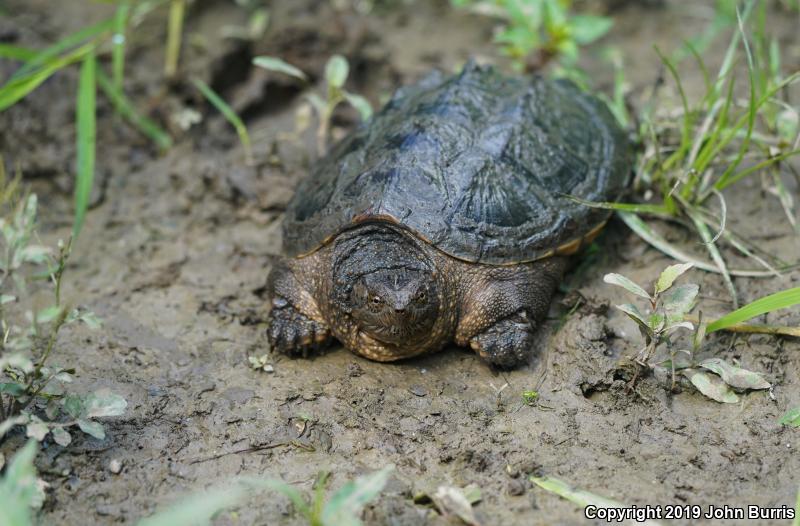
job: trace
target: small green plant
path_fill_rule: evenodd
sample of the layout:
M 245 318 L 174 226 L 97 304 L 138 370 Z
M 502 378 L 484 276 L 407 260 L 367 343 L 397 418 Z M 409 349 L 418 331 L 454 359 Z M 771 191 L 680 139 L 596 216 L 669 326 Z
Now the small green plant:
M 539 392 L 535 390 L 525 390 L 522 394 L 522 398 L 525 404 L 531 406 L 535 405 L 539 398 Z
M 789 410 L 783 415 L 779 421 L 780 424 L 797 428 L 800 428 L 800 407 L 796 407 Z
M 769 53 L 753 54 L 747 29 L 755 4 L 751 0 L 738 17 L 738 30 L 734 33 L 716 78 L 712 78 L 699 54 L 691 47 L 705 81 L 705 93 L 699 101 L 690 102 L 685 92 L 676 65 L 659 51 L 662 61 L 675 82 L 682 107 L 682 115 L 677 125 L 673 114 L 655 110 L 652 102 L 642 113 L 639 134 L 644 147 L 637 171 L 635 185 L 644 195 L 653 195 L 660 203 L 583 203 L 588 205 L 614 209 L 626 224 L 643 239 L 668 255 L 684 262 L 693 262 L 696 268 L 721 273 L 736 308 L 738 300 L 731 275 L 770 276 L 790 267 L 788 263 L 765 253 L 727 228 L 727 205 L 722 191 L 747 178 L 766 173 L 772 177 L 781 202 L 794 225 L 795 210 L 781 180 L 781 170 L 793 170 L 784 160 L 800 153 L 798 130 L 786 124 L 798 113 L 781 98 L 784 88 L 800 79 L 800 71 L 783 77 L 775 58 L 770 66 Z M 708 253 L 711 261 L 707 262 L 686 254 L 662 237 L 638 215 L 679 221 L 696 231 Z M 744 51 L 749 83 L 749 95 L 743 104 L 733 96 L 736 77 L 734 69 L 740 44 Z M 723 244 L 764 266 L 765 271 L 729 269 L 718 244 Z M 756 17 L 756 34 L 765 34 L 763 17 Z M 783 139 L 778 130 L 779 114 L 783 123 Z M 757 49 L 778 49 L 764 42 Z
M 304 517 L 310 526 L 361 526 L 360 516 L 365 506 L 380 494 L 394 468 L 390 465 L 378 471 L 347 482 L 326 501 L 325 490 L 329 476 L 328 472 L 321 472 L 314 483 L 314 496 L 310 500 L 295 487 L 280 480 L 246 477 L 236 480 L 225 489 L 219 489 L 191 496 L 171 508 L 140 521 L 138 526 L 163 526 L 208 524 L 212 516 L 224 509 L 235 505 L 243 500 L 250 494 L 250 490 L 270 490 L 279 492 L 289 498 L 297 511 Z
M 503 53 L 512 58 L 514 66 L 518 69 L 539 69 L 552 60 L 557 64 L 556 72 L 570 76 L 571 72 L 576 72 L 580 46 L 592 43 L 607 33 L 613 24 L 612 19 L 607 17 L 571 13 L 572 0 L 450 0 L 455 7 L 466 7 L 474 12 L 495 17 L 503 20 L 505 25 L 495 36 L 496 43 L 500 45 Z
M 0 43 L 0 57 L 23 63 L 0 88 L 0 112 L 17 103 L 57 72 L 80 63 L 76 109 L 76 143 L 77 151 L 75 197 L 75 217 L 73 225 L 73 238 L 79 234 L 87 211 L 94 176 L 96 141 L 96 94 L 98 85 L 112 103 L 117 112 L 161 148 L 165 149 L 171 146 L 171 138 L 152 121 L 138 113 L 125 95 L 122 87 L 124 70 L 125 32 L 133 11 L 129 2 L 120 3 L 114 16 L 110 18 L 72 33 L 54 44 L 42 50 L 34 50 Z M 108 51 L 109 43 L 112 60 L 112 79 L 108 78 L 97 64 L 97 56 Z M 137 8 L 136 15 L 141 17 L 156 6 L 143 1 Z
M 619 274 L 613 273 L 604 275 L 604 282 L 622 287 L 623 289 L 649 301 L 650 314 L 643 313 L 633 304 L 625 304 L 616 306 L 636 323 L 645 340 L 645 344 L 634 359 L 640 366 L 648 366 L 651 358 L 658 347 L 669 341 L 670 335 L 680 329 L 694 329 L 693 324 L 684 320 L 685 315 L 693 308 L 699 289 L 696 284 L 685 284 L 672 287 L 676 279 L 691 268 L 693 264 L 679 264 L 667 267 L 661 274 L 655 284 L 652 294 L 628 278 Z
M 647 299 L 649 310 L 644 314 L 635 304 L 623 304 L 616 307 L 636 323 L 645 341 L 643 346 L 633 360 L 637 367 L 632 383 L 636 380 L 641 369 L 645 368 L 669 366 L 674 389 L 678 372 L 688 379 L 701 393 L 719 402 L 736 403 L 739 399 L 734 390 L 755 390 L 768 389 L 772 387 L 760 374 L 737 366 L 718 358 L 710 358 L 698 361 L 695 356 L 701 350 L 706 334 L 717 331 L 741 328 L 740 322 L 765 313 L 800 304 L 800 288 L 786 290 L 755 301 L 710 323 L 704 321 L 699 316 L 696 329 L 688 315 L 694 306 L 700 287 L 695 284 L 675 285 L 675 281 L 691 268 L 693 264 L 678 264 L 667 267 L 661 274 L 655 284 L 652 294 L 625 276 L 613 273 L 605 275 L 604 282 L 621 287 L 637 296 Z M 694 332 L 691 349 L 675 349 L 672 335 L 682 328 Z M 669 359 L 653 365 L 650 360 L 663 344 L 669 349 Z M 749 326 L 753 331 L 775 333 L 767 327 Z
M 369 119 L 373 111 L 372 107 L 367 99 L 360 95 L 345 90 L 344 85 L 349 75 L 349 64 L 346 58 L 340 55 L 333 55 L 327 62 L 325 68 L 325 78 L 326 86 L 324 98 L 315 93 L 311 93 L 307 97 L 318 116 L 317 143 L 319 154 L 323 153 L 327 147 L 330 130 L 331 119 L 334 111 L 339 104 L 347 102 L 357 110 L 363 120 Z M 308 78 L 301 70 L 276 57 L 261 56 L 254 58 L 253 63 L 258 66 L 295 77 L 305 82 Z
M 0 167 L 0 183 L 4 216 L 0 220 L 0 327 L 3 331 L 0 346 L 0 439 L 15 426 L 25 425 L 27 436 L 42 442 L 49 433 L 59 445 L 68 445 L 72 438 L 67 429 L 76 425 L 84 432 L 101 439 L 105 436 L 103 427 L 95 418 L 120 415 L 127 405 L 124 398 L 104 390 L 83 396 L 66 393 L 64 386 L 72 381 L 75 369 L 51 364 L 59 333 L 63 327 L 80 321 L 91 327 L 98 327 L 99 321 L 91 312 L 65 306 L 61 296 L 61 286 L 71 244 L 60 242 L 57 252 L 37 243 L 36 228 L 37 199 L 33 194 L 16 198 L 19 185 L 16 179 L 7 185 Z M 44 291 L 50 292 L 50 303 L 43 307 L 34 307 L 32 290 L 41 298 Z

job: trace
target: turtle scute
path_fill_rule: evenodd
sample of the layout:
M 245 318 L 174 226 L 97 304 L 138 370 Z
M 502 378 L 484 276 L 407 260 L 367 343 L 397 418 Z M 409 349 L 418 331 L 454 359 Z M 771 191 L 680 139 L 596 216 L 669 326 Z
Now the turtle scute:
M 535 260 L 553 253 L 558 248 L 588 234 L 607 219 L 608 212 L 579 204 L 568 196 L 594 201 L 612 201 L 618 199 L 629 181 L 632 151 L 626 136 L 603 103 L 567 81 L 554 81 L 536 76 L 510 76 L 470 62 L 459 74 L 447 77 L 436 71 L 414 85 L 400 88 L 383 109 L 335 146 L 300 185 L 288 209 L 284 229 L 284 247 L 291 257 L 313 252 L 342 231 L 364 221 L 383 220 L 400 225 L 447 254 L 461 260 L 491 264 L 510 264 Z

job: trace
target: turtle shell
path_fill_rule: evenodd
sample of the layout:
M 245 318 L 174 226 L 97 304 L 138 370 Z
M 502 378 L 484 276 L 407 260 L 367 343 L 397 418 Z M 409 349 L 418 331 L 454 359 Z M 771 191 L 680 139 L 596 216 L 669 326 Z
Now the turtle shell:
M 569 196 L 592 201 L 615 201 L 628 185 L 632 164 L 630 143 L 605 105 L 567 81 L 531 76 L 506 76 L 489 67 L 468 63 L 459 75 L 446 77 L 436 71 L 414 85 L 399 89 L 384 108 L 337 144 L 302 181 L 288 207 L 284 223 L 284 247 L 289 256 L 306 256 L 344 230 L 368 221 L 389 221 L 405 228 L 447 254 L 466 261 L 500 265 L 536 260 L 557 253 L 571 253 L 596 233 L 609 217 L 609 211 L 582 205 Z

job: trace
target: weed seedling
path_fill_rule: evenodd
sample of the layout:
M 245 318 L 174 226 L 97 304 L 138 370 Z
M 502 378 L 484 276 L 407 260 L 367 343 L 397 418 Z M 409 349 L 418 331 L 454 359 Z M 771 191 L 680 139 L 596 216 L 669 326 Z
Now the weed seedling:
M 613 21 L 607 17 L 571 13 L 572 0 L 450 0 L 455 7 L 465 7 L 476 13 L 502 19 L 505 25 L 495 36 L 495 42 L 500 45 L 503 53 L 511 58 L 516 69 L 529 71 L 540 69 L 553 60 L 556 64 L 556 73 L 568 77 L 582 76 L 577 69 L 577 63 L 580 46 L 588 45 L 605 35 L 611 28 Z
M 345 90 L 344 86 L 349 74 L 349 64 L 344 56 L 334 54 L 325 65 L 325 78 L 326 86 L 324 98 L 313 92 L 306 97 L 318 115 L 319 120 L 317 132 L 317 141 L 318 151 L 321 155 L 327 147 L 330 130 L 330 123 L 334 111 L 339 104 L 346 102 L 355 108 L 363 120 L 369 119 L 373 112 L 372 108 L 368 100 L 362 96 Z M 254 58 L 253 63 L 258 66 L 295 77 L 305 82 L 308 78 L 302 71 L 280 59 L 273 57 L 262 56 Z
M 605 282 L 621 287 L 637 296 L 647 299 L 649 310 L 646 314 L 633 304 L 623 304 L 616 307 L 636 323 L 645 341 L 643 346 L 636 356 L 632 358 L 637 367 L 630 385 L 634 384 L 641 370 L 647 368 L 669 366 L 674 390 L 676 382 L 676 373 L 682 374 L 703 394 L 719 402 L 736 403 L 739 399 L 734 390 L 756 390 L 769 389 L 773 386 L 759 374 L 742 368 L 718 358 L 710 358 L 698 361 L 695 356 L 702 348 L 706 334 L 717 331 L 741 329 L 739 322 L 776 310 L 800 304 L 800 288 L 786 290 L 757 300 L 710 323 L 704 322 L 701 315 L 697 319 L 697 328 L 689 319 L 700 287 L 695 284 L 675 285 L 675 280 L 692 267 L 691 263 L 668 266 L 660 275 L 651 294 L 638 284 L 619 274 L 607 274 L 604 278 Z M 672 335 L 680 329 L 693 331 L 692 349 L 673 349 Z M 651 363 L 651 359 L 662 344 L 669 348 L 669 359 L 656 364 Z M 749 326 L 751 332 L 780 333 L 769 326 Z
M 89 311 L 69 308 L 62 303 L 61 290 L 63 276 L 70 250 L 70 243 L 59 243 L 57 251 L 36 243 L 36 224 L 37 198 L 32 194 L 16 199 L 15 192 L 6 191 L 5 177 L 0 169 L 0 185 L 4 190 L 1 194 L 6 200 L 2 205 L 5 213 L 0 221 L 0 327 L 3 331 L 0 346 L 0 439 L 15 426 L 25 425 L 27 436 L 42 441 L 51 433 L 54 441 L 65 447 L 73 440 L 67 429 L 76 426 L 86 433 L 100 439 L 105 438 L 105 431 L 96 418 L 121 415 L 128 404 L 123 398 L 106 390 L 83 396 L 65 393 L 65 385 L 73 380 L 74 369 L 51 364 L 57 346 L 59 332 L 64 327 L 80 321 L 91 327 L 97 327 L 100 321 Z M 51 303 L 43 308 L 34 308 L 31 301 L 31 289 L 37 289 L 40 298 L 44 288 L 50 293 Z M 20 187 L 15 181 L 7 186 L 15 190 Z

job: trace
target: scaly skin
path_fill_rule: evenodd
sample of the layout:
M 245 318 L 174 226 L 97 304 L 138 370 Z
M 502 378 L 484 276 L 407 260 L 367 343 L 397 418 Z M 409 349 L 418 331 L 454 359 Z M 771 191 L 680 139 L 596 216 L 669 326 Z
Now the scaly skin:
M 510 367 L 526 362 L 531 353 L 532 338 L 538 323 L 547 313 L 552 296 L 566 266 L 566 258 L 554 257 L 529 263 L 505 266 L 484 265 L 462 261 L 447 255 L 404 230 L 388 223 L 380 224 L 370 223 L 342 233 L 333 241 L 307 256 L 284 260 L 272 270 L 269 283 L 272 299 L 268 337 L 273 349 L 284 353 L 305 355 L 328 345 L 335 338 L 352 351 L 375 361 L 391 361 L 439 350 L 449 342 L 471 347 L 484 359 L 497 366 Z M 439 305 L 431 326 L 423 328 L 406 327 L 408 336 L 394 343 L 388 343 L 368 334 L 355 317 L 352 302 L 352 277 L 383 268 L 395 269 L 399 272 L 409 269 L 430 269 Z

